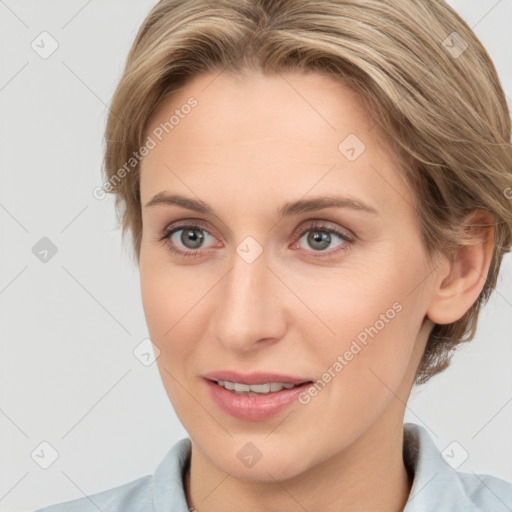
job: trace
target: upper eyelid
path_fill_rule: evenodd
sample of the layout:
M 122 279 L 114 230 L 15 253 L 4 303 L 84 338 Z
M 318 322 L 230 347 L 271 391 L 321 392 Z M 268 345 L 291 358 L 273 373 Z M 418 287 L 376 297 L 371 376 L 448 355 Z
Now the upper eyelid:
M 208 226 L 208 222 L 201 219 L 190 219 L 178 220 L 168 224 L 163 228 L 162 232 L 165 233 L 175 229 L 177 230 L 181 228 L 192 227 L 199 227 L 208 233 L 212 234 Z M 325 229 L 330 228 L 341 231 L 347 231 L 353 233 L 347 228 L 338 226 L 332 227 L 337 223 L 331 221 L 314 218 L 312 219 L 307 219 L 301 222 L 299 226 L 293 231 L 295 232 L 303 230 L 312 229 L 316 227 Z M 309 225 L 306 223 L 312 223 Z
M 212 234 L 209 228 L 207 227 L 207 223 L 199 219 L 182 219 L 184 220 L 179 220 L 168 224 L 163 228 L 162 232 L 164 235 L 176 230 L 183 229 L 189 227 L 198 227 L 207 232 Z
M 337 226 L 335 227 L 329 224 L 329 221 L 310 220 L 305 222 L 310 222 L 314 224 L 305 225 L 299 228 L 295 231 L 302 235 L 308 231 L 316 229 L 320 231 L 323 230 L 332 230 L 340 234 L 344 238 L 351 241 L 355 240 L 355 235 L 347 228 Z

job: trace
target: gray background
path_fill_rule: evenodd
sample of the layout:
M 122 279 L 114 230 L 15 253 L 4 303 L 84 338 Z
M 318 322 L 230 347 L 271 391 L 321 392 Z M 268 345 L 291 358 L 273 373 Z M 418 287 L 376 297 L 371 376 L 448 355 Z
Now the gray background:
M 137 268 L 122 245 L 111 197 L 100 201 L 91 196 L 93 188 L 101 184 L 102 138 L 109 103 L 137 29 L 155 1 L 88 0 L 46 1 L 0 1 L 1 47 L 0 221 L 2 229 L 0 287 L 2 341 L 1 345 L 0 472 L 0 511 L 23 511 L 97 492 L 152 473 L 169 448 L 186 433 L 175 416 L 162 385 L 155 364 L 146 367 L 133 356 L 133 349 L 148 335 L 141 304 Z M 413 389 L 405 420 L 426 425 L 441 451 L 456 440 L 454 455 L 461 458 L 465 449 L 470 455 L 458 470 L 490 473 L 512 481 L 512 386 L 510 330 L 512 326 L 512 266 L 510 254 L 504 262 L 498 288 L 482 315 L 476 339 L 457 353 L 449 370 L 433 379 L 425 388 Z M 480 37 L 495 62 L 512 108 L 512 41 L 510 31 L 512 0 L 451 0 L 452 4 Z M 44 30 L 50 33 L 60 46 L 45 60 L 30 45 Z M 57 253 L 43 264 L 31 250 L 45 236 L 57 247 Z M 48 469 L 41 469 L 50 452 L 39 444 L 46 440 L 60 455 Z

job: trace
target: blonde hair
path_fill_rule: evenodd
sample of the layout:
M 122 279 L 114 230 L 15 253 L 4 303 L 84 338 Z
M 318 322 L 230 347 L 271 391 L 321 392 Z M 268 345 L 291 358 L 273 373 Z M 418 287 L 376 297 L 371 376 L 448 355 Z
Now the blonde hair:
M 113 97 L 105 134 L 105 191 L 115 194 L 116 206 L 124 235 L 130 232 L 137 262 L 139 257 L 142 227 L 139 185 L 140 161 L 132 161 L 132 170 L 125 165 L 145 143 L 144 136 L 148 118 L 164 97 L 181 88 L 192 78 L 211 71 L 238 74 L 254 69 L 269 73 L 300 70 L 324 73 L 352 87 L 359 93 L 387 136 L 417 201 L 416 209 L 426 250 L 433 255 L 471 242 L 471 237 L 460 231 L 461 222 L 472 212 L 484 210 L 492 214 L 495 246 L 485 285 L 478 299 L 461 319 L 448 325 L 434 325 L 414 382 L 419 385 L 448 366 L 451 353 L 458 344 L 474 337 L 479 310 L 495 287 L 503 255 L 510 250 L 512 240 L 511 187 L 512 163 L 511 122 L 505 96 L 493 63 L 478 38 L 453 9 L 441 0 L 239 0 L 161 0 L 152 9 L 140 28 L 128 56 L 123 74 Z

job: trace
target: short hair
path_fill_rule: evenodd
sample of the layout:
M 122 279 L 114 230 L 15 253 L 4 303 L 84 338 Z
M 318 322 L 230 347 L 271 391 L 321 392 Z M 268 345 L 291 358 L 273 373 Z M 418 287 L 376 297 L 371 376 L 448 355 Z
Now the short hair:
M 503 255 L 510 250 L 512 241 L 511 186 L 512 165 L 511 120 L 505 96 L 492 60 L 479 40 L 463 19 L 443 0 L 217 0 L 161 0 L 153 7 L 139 29 L 128 55 L 124 71 L 113 96 L 106 126 L 104 159 L 105 191 L 115 194 L 116 208 L 123 235 L 130 234 L 135 258 L 139 261 L 142 227 L 140 191 L 140 158 L 137 151 L 145 145 L 144 137 L 148 119 L 164 97 L 180 89 L 191 79 L 210 72 L 226 72 L 236 76 L 252 70 L 272 75 L 290 71 L 318 72 L 338 80 L 358 93 L 379 125 L 413 194 L 422 240 L 429 256 L 445 254 L 472 241 L 459 227 L 472 211 L 485 210 L 491 215 L 494 232 L 493 254 L 483 291 L 461 319 L 446 325 L 436 324 L 432 330 L 416 375 L 415 384 L 421 384 L 448 366 L 453 351 L 459 344 L 474 338 L 479 311 L 495 287 Z

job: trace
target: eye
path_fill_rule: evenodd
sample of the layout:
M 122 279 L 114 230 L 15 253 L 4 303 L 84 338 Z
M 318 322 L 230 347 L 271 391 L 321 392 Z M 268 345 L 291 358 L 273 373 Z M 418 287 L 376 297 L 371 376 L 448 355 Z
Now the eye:
M 315 252 L 320 253 L 325 253 L 330 256 L 349 249 L 354 240 L 352 236 L 347 233 L 334 228 L 316 220 L 314 223 L 299 230 L 300 239 L 296 242 L 300 245 L 301 240 L 307 247 L 305 249 L 311 249 Z M 336 250 L 325 251 L 329 248 L 339 248 Z M 332 245 L 335 242 L 339 243 Z
M 201 224 L 185 224 L 179 225 L 173 224 L 166 227 L 158 241 L 165 242 L 170 250 L 183 256 L 197 256 L 199 253 L 198 249 L 206 249 L 210 247 L 205 247 L 206 243 L 210 237 L 214 242 L 214 238 Z
M 193 224 L 189 219 L 188 223 L 178 224 L 174 223 L 166 227 L 157 241 L 165 243 L 169 250 L 181 256 L 188 257 L 197 257 L 203 250 L 215 247 L 215 237 L 207 230 L 200 220 L 194 220 Z M 299 238 L 292 247 L 293 249 L 298 244 L 300 248 L 305 249 L 309 252 L 317 253 L 315 257 L 331 256 L 348 250 L 355 239 L 347 232 L 336 229 L 320 221 L 316 221 L 300 229 Z M 335 249 L 327 251 L 328 248 Z

